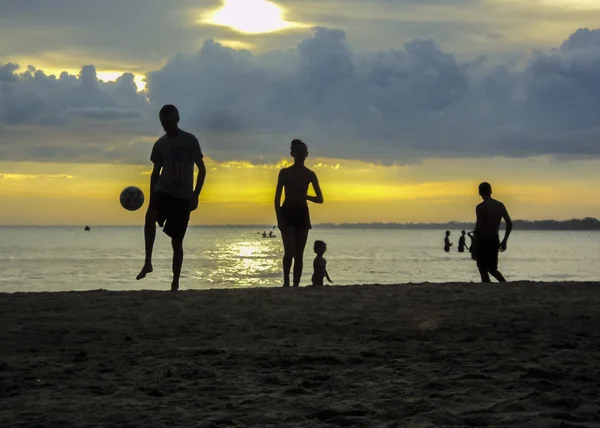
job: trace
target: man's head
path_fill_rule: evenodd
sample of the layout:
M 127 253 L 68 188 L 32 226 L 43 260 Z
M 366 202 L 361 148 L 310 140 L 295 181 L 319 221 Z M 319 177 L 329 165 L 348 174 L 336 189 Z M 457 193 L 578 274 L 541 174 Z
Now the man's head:
M 298 139 L 294 139 L 291 143 L 291 156 L 297 161 L 304 161 L 308 155 L 308 149 L 306 144 L 300 140 Z
M 487 182 L 484 182 L 479 185 L 479 195 L 483 198 L 485 199 L 491 197 L 492 193 L 492 189 L 491 185 Z
M 171 104 L 167 104 L 162 107 L 159 113 L 159 118 L 162 126 L 166 133 L 168 134 L 176 132 L 178 130 L 179 114 L 178 110 L 175 106 Z

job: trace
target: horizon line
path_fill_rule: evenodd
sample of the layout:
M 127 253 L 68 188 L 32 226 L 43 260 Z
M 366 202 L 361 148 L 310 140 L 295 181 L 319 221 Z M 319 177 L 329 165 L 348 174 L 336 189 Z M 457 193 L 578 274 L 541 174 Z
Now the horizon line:
M 475 224 L 475 221 L 463 221 L 453 220 L 444 222 L 356 222 L 352 223 L 348 222 L 326 222 L 313 224 L 313 227 L 324 226 L 339 226 L 382 225 L 398 225 L 402 226 L 421 225 L 436 226 L 434 225 L 469 224 Z M 143 223 L 138 224 L 60 224 L 0 224 L 0 228 L 5 227 L 83 227 L 87 226 L 92 227 L 143 227 Z M 256 228 L 272 228 L 277 226 L 272 224 L 196 224 L 187 226 L 190 228 L 197 227 L 233 227 Z M 577 221 L 593 220 L 598 222 L 600 220 L 594 217 L 585 217 L 581 218 L 574 218 L 566 220 L 546 219 L 538 220 L 514 219 L 513 222 L 554 222 L 561 223 Z

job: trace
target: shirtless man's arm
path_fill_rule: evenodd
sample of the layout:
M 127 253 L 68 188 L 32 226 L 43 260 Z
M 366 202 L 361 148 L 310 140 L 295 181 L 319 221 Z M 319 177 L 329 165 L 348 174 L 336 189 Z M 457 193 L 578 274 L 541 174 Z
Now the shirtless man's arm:
M 505 235 L 503 240 L 500 245 L 500 251 L 503 252 L 506 250 L 507 246 L 507 242 L 510 235 L 512 231 L 513 225 L 512 221 L 505 206 L 503 204 L 502 206 L 503 210 L 503 214 L 502 217 L 505 221 L 506 225 Z
M 307 195 L 306 198 L 307 200 L 318 204 L 322 204 L 324 201 L 322 193 L 318 179 L 315 173 L 313 172 L 312 171 L 311 184 L 312 184 L 316 194 L 316 196 L 311 196 Z
M 480 232 L 481 226 L 481 220 L 482 222 L 481 216 L 481 212 L 480 205 L 477 205 L 476 208 L 476 222 L 475 227 L 473 233 L 475 236 Z

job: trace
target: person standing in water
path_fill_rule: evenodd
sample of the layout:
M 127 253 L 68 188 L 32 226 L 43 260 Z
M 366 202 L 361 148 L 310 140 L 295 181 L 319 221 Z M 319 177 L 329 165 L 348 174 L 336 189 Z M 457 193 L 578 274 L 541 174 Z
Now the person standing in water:
M 171 238 L 173 253 L 172 267 L 173 275 L 171 291 L 177 291 L 183 262 L 183 242 L 187 229 L 191 212 L 197 209 L 200 194 L 205 180 L 206 170 L 200 145 L 197 139 L 193 134 L 183 131 L 178 127 L 179 119 L 179 113 L 175 105 L 164 105 L 159 112 L 159 119 L 166 134 L 157 140 L 153 147 L 150 158 L 154 165 L 150 178 L 150 199 L 145 218 L 144 234 L 145 242 L 145 262 L 136 279 L 141 280 L 153 271 L 152 258 L 156 232 L 156 222 L 163 228 L 163 232 Z M 195 186 L 193 182 L 195 165 L 198 169 L 198 174 Z
M 462 230 L 461 235 L 459 239 L 458 250 L 458 252 L 462 252 L 461 253 L 465 251 L 465 248 L 469 249 L 466 244 L 466 231 L 464 230 Z
M 490 274 L 500 282 L 506 282 L 505 278 L 498 270 L 498 252 L 504 252 L 507 248 L 507 242 L 513 228 L 512 221 L 504 204 L 501 202 L 492 198 L 492 188 L 489 183 L 484 182 L 479 185 L 479 193 L 483 200 L 476 208 L 475 247 L 477 265 L 481 276 L 482 282 L 490 282 Z M 499 234 L 500 225 L 503 218 L 506 223 L 506 231 L 503 239 L 500 243 Z
M 274 202 L 278 228 L 280 229 L 284 248 L 283 265 L 284 287 L 290 287 L 290 273 L 293 261 L 293 286 L 298 287 L 300 283 L 303 269 L 303 256 L 308 237 L 309 231 L 312 228 L 307 201 L 319 204 L 324 202 L 322 192 L 316 174 L 305 166 L 305 161 L 308 155 L 307 145 L 299 139 L 294 139 L 291 143 L 291 155 L 294 159 L 293 165 L 279 171 Z M 311 183 L 315 192 L 315 196 L 308 195 L 308 188 Z M 285 190 L 285 198 L 281 205 L 282 190 Z
M 469 236 L 470 240 L 469 251 L 471 254 L 471 258 L 474 260 L 476 260 L 475 246 L 475 240 L 474 231 L 471 231 L 466 234 Z
M 445 237 L 444 240 L 444 250 L 445 252 L 449 252 L 451 247 L 454 245 L 451 243 L 449 238 L 451 233 L 449 232 L 451 231 L 446 231 Z

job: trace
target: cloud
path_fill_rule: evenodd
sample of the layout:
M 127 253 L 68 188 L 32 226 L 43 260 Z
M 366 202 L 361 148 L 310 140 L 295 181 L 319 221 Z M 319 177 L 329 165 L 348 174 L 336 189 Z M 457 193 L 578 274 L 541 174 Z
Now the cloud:
M 15 180 L 19 181 L 23 180 L 44 179 L 69 179 L 67 180 L 73 179 L 73 176 L 68 174 L 22 174 L 4 173 L 0 173 L 0 180 Z
M 353 49 L 342 30 L 317 27 L 312 35 L 300 42 L 294 50 L 257 53 L 225 47 L 211 39 L 205 41 L 201 49 L 194 55 L 175 54 L 163 67 L 147 74 L 146 91 L 137 93 L 132 74 L 124 74 L 115 82 L 99 82 L 93 65 L 84 66 L 77 77 L 64 73 L 57 78 L 32 67 L 22 71 L 12 64 L 0 65 L 0 125 L 8 129 L 26 125 L 36 129 L 61 130 L 45 140 L 38 135 L 34 151 L 23 148 L 27 142 L 4 130 L 0 135 L 0 154 L 14 160 L 45 158 L 147 162 L 151 136 L 159 133 L 155 114 L 163 103 L 175 103 L 181 110 L 183 127 L 199 134 L 206 154 L 218 160 L 273 161 L 286 155 L 289 140 L 296 137 L 306 139 L 312 154 L 325 157 L 383 162 L 409 162 L 428 157 L 532 156 L 549 155 L 564 157 L 600 156 L 600 128 L 596 117 L 600 107 L 600 39 L 598 30 L 579 29 L 558 49 L 534 51 L 524 63 L 499 65 L 488 61 L 484 55 L 474 60 L 462 60 L 430 39 L 416 39 L 395 50 L 361 51 Z M 60 134 L 79 139 L 76 143 L 59 144 Z

